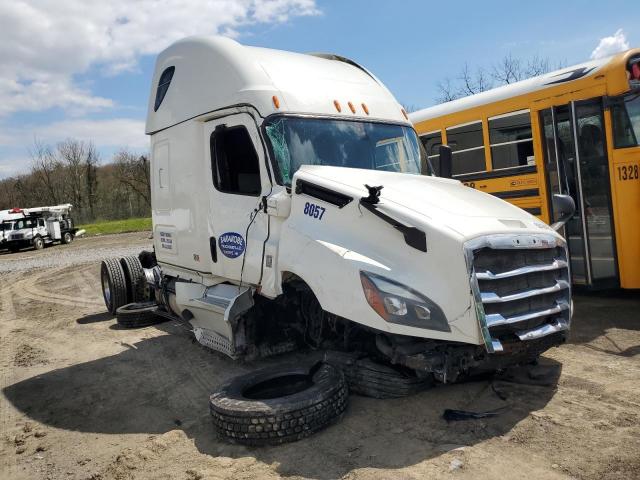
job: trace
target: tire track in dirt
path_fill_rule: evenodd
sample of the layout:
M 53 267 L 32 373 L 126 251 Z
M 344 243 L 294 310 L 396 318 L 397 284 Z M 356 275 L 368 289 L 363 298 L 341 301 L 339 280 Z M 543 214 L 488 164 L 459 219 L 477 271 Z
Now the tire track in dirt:
M 16 351 L 16 347 L 20 342 L 15 341 L 19 337 L 19 333 L 12 328 L 16 325 L 17 316 L 13 300 L 13 287 L 10 277 L 0 284 L 0 317 L 1 321 L 0 330 L 0 367 L 1 371 L 0 380 L 0 390 L 14 383 L 14 378 L 13 361 Z M 0 424 L 2 427 L 2 432 L 9 432 L 15 427 L 16 421 L 15 411 L 11 408 L 7 402 L 0 402 Z M 2 462 L 0 469 L 0 477 L 5 478 L 14 478 L 17 466 L 15 457 L 10 450 L 9 442 L 5 442 L 6 448 L 7 460 Z M 9 337 L 10 331 L 13 337 Z M 2 442 L 6 439 L 0 439 Z
M 48 291 L 36 284 L 45 277 L 62 277 L 62 272 L 66 269 L 70 269 L 70 267 L 60 267 L 55 269 L 47 270 L 41 273 L 29 275 L 26 279 L 20 280 L 13 285 L 13 290 L 17 296 L 38 302 L 45 302 L 57 304 L 69 307 L 75 307 L 94 308 L 102 306 L 101 302 L 97 300 L 90 300 L 54 292 Z M 71 267 L 73 269 L 78 267 Z
M 95 266 L 91 265 L 87 265 L 79 270 L 79 272 L 86 284 L 90 290 L 89 298 L 93 298 L 97 301 L 102 301 L 101 286 L 97 276 L 90 272 L 95 270 Z
M 81 294 L 84 299 L 88 302 L 93 301 L 92 297 L 94 297 L 95 291 L 92 289 L 91 284 L 83 273 L 84 268 L 82 269 L 75 269 L 72 273 L 74 283 L 78 290 Z

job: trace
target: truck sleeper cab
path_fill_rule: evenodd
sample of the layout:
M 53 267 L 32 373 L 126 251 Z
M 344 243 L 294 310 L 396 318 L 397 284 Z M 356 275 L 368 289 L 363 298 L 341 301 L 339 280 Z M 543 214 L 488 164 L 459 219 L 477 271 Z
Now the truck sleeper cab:
M 426 156 L 404 110 L 377 77 L 349 59 L 329 54 L 301 54 L 244 46 L 228 38 L 194 37 L 177 42 L 157 57 L 145 128 L 151 139 L 152 205 L 155 255 L 142 255 L 147 281 L 162 314 L 189 320 L 198 342 L 233 357 L 284 351 L 300 345 L 368 352 L 442 381 L 452 381 L 461 373 L 531 360 L 551 346 L 561 344 L 571 321 L 571 304 L 565 241 L 553 230 L 525 212 L 501 200 L 467 188 L 455 180 L 424 176 Z

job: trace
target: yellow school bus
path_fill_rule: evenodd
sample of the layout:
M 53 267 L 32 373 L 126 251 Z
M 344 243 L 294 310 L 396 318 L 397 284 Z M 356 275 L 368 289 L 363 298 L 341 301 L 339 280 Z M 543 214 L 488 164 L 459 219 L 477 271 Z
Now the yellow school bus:
M 449 145 L 452 150 L 452 176 L 469 186 L 505 199 L 549 223 L 556 221 L 552 199 L 554 194 L 570 195 L 576 203 L 576 213 L 566 225 L 564 233 L 570 248 L 572 281 L 576 284 L 597 288 L 613 287 L 640 288 L 640 49 L 633 49 L 608 58 L 595 60 L 415 112 L 410 117 L 427 151 L 427 155 L 437 174 L 439 145 Z

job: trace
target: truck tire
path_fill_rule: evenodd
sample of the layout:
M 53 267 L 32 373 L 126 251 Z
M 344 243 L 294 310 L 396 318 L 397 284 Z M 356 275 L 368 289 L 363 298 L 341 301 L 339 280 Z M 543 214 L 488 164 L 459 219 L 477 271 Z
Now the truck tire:
M 42 250 L 44 247 L 44 240 L 42 239 L 43 238 L 38 236 L 33 239 L 33 246 L 35 250 Z
M 347 407 L 348 397 L 348 388 L 341 370 L 326 363 L 317 362 L 313 364 L 301 365 L 288 365 L 268 368 L 237 377 L 220 387 L 210 397 L 210 410 L 216 430 L 221 437 L 228 442 L 254 446 L 273 445 L 300 440 L 326 427 L 341 417 Z
M 130 303 L 117 309 L 116 313 L 117 323 L 124 328 L 140 328 L 156 324 L 165 321 L 165 318 L 156 314 L 157 308 L 157 304 L 151 300 L 146 302 Z
M 145 290 L 146 278 L 139 259 L 135 256 L 127 256 L 120 259 L 120 263 L 122 267 L 125 277 L 127 293 L 127 300 L 129 303 L 145 301 Z
M 399 398 L 416 394 L 429 388 L 433 383 L 432 377 L 423 378 L 419 377 L 409 369 L 377 361 L 369 357 L 359 358 L 355 355 L 338 352 L 327 352 L 324 360 L 343 370 L 351 392 L 363 396 L 380 399 Z
M 112 314 L 115 315 L 118 308 L 127 304 L 127 295 L 125 275 L 120 263 L 118 260 L 111 258 L 102 261 L 101 268 L 101 283 L 104 301 L 108 311 Z
M 65 244 L 70 244 L 73 240 L 73 235 L 69 232 L 65 232 L 62 236 L 62 243 Z

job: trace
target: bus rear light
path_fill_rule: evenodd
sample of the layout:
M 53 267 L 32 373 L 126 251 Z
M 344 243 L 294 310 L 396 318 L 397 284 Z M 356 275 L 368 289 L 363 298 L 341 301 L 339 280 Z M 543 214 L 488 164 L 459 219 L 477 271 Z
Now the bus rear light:
M 341 112 L 341 107 L 339 102 L 337 101 L 339 100 L 334 100 L 333 102 L 335 107 L 338 112 Z

